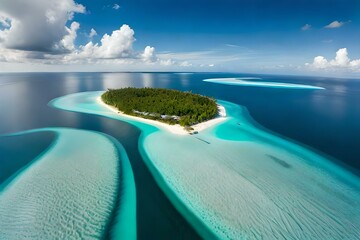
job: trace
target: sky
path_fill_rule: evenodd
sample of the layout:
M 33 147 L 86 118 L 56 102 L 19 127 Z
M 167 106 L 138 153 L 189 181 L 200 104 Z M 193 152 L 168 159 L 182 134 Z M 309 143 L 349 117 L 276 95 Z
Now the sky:
M 138 71 L 233 72 L 343 76 L 360 76 L 360 0 L 216 0 L 107 0 L 103 1 L 95 0 L 0 0 L 0 72 L 36 71 Z

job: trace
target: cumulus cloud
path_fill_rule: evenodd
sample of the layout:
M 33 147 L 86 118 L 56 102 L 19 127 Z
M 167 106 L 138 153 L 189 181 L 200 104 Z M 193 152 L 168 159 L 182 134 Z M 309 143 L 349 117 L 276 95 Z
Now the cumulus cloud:
M 350 58 L 349 60 L 347 49 L 345 48 L 341 48 L 343 49 L 339 49 L 336 53 L 336 58 L 329 63 L 332 64 L 334 66 L 346 67 L 349 66 Z
M 116 10 L 120 9 L 120 5 L 118 4 L 114 4 L 112 8 Z
M 326 28 L 338 28 L 342 27 L 345 23 L 340 21 L 336 21 L 338 20 L 334 21 L 329 24 L 324 27 Z
M 322 56 L 318 56 L 314 58 L 313 63 L 309 64 L 306 64 L 306 65 L 316 69 L 340 70 L 342 69 L 349 70 L 360 71 L 360 59 L 351 60 L 348 56 L 348 52 L 346 48 L 340 48 L 336 53 L 336 54 L 335 58 L 329 61 L 324 57 Z
M 310 30 L 312 26 L 310 24 L 306 24 L 300 29 L 304 31 Z
M 77 36 L 77 31 L 80 27 L 80 24 L 77 22 L 72 22 L 70 28 L 65 27 L 67 33 L 60 42 L 60 46 L 59 46 L 62 51 L 62 49 L 66 50 L 71 51 L 75 50 L 75 47 L 74 42 Z
M 92 28 L 90 31 L 89 36 L 89 38 L 92 38 L 97 35 L 97 34 L 96 30 Z
M 75 43 L 80 24 L 73 21 L 70 27 L 65 27 L 66 34 L 63 37 L 53 48 L 53 52 L 26 51 L 13 49 L 3 48 L 0 47 L 0 61 L 5 62 L 28 62 L 44 64 L 129 64 L 151 63 L 166 66 L 180 66 L 179 62 L 166 58 L 157 58 L 154 47 L 146 46 L 143 52 L 138 52 L 133 49 L 133 44 L 135 40 L 134 34 L 134 30 L 125 24 L 110 34 L 104 34 L 98 44 L 91 41 L 84 45 L 76 46 Z M 89 35 L 95 35 L 96 31 L 92 30 Z M 55 51 L 59 54 L 54 54 Z
M 154 47 L 146 46 L 146 48 L 144 50 L 143 54 L 141 56 L 144 62 L 149 63 L 155 62 L 157 60 L 156 57 L 155 53 L 155 49 Z
M 2 46 L 6 48 L 19 50 L 34 51 L 49 52 L 53 51 L 55 46 L 59 44 L 69 32 L 65 27 L 66 23 L 73 18 L 74 13 L 85 13 L 85 6 L 76 3 L 72 0 L 64 0 L 60 1 L 56 0 L 34 0 L 30 1 L 24 0 L 1 0 L 0 17 L 1 15 L 1 24 L 7 28 L 0 31 L 0 35 L 2 40 Z
M 350 63 L 350 67 L 356 68 L 360 68 L 360 59 L 357 59 L 355 60 L 350 61 L 349 65 Z
M 121 26 L 119 30 L 117 30 L 113 31 L 111 35 L 106 34 L 102 37 L 101 42 L 101 44 L 98 48 L 96 45 L 96 49 L 98 56 L 98 57 L 105 58 L 111 58 L 130 57 L 132 53 L 132 45 L 135 40 L 134 35 L 134 31 L 127 25 L 125 24 Z
M 313 65 L 315 68 L 319 68 L 321 69 L 326 68 L 328 67 L 328 63 L 327 59 L 322 56 L 318 56 L 314 58 Z
M 188 67 L 193 65 L 184 59 L 175 59 L 164 56 L 157 57 L 154 47 L 146 46 L 144 50 L 140 52 L 133 49 L 133 45 L 136 40 L 134 36 L 135 32 L 129 25 L 123 24 L 120 28 L 102 36 L 99 42 L 93 42 L 93 37 L 97 35 L 96 30 L 92 28 L 88 34 L 85 34 L 90 41 L 80 46 L 76 44 L 80 23 L 73 21 L 74 13 L 85 13 L 85 7 L 74 0 L 0 0 L 0 62 L 24 63 L 57 65 L 74 64 L 112 64 L 139 65 L 146 66 L 149 64 L 160 66 L 167 66 Z M 113 9 L 120 9 L 119 5 L 115 4 Z
M 106 34 L 105 33 L 101 39 L 101 44 L 95 43 L 95 44 L 91 41 L 84 46 L 80 46 L 76 51 L 74 51 L 66 57 L 67 60 L 82 59 L 88 58 L 99 59 L 107 59 L 130 58 L 134 58 L 135 56 L 132 46 L 135 40 L 134 35 L 134 31 L 128 25 L 124 24 L 117 30 L 113 31 L 111 35 Z

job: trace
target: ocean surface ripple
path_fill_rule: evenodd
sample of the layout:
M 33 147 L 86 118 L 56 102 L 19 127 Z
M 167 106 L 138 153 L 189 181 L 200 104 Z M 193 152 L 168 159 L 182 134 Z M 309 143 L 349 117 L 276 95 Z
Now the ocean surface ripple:
M 115 238 L 124 237 L 128 239 L 136 239 L 136 210 L 135 187 L 130 166 L 126 154 L 121 145 L 106 135 L 89 131 L 64 128 L 44 128 L 18 133 L 18 135 L 36 132 L 56 132 L 56 140 L 47 151 L 32 162 L 28 167 L 17 173 L 0 193 L 0 239 L 101 239 L 105 236 L 110 236 Z M 115 206 L 118 201 L 122 206 Z

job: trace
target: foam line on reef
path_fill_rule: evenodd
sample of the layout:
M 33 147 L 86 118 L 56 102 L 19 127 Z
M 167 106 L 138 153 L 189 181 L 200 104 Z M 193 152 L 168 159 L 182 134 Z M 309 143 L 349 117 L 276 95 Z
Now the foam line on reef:
M 221 123 L 195 135 L 182 136 L 171 134 L 156 127 L 147 124 L 121 117 L 97 103 L 96 99 L 102 92 L 89 92 L 65 96 L 53 101 L 51 105 L 66 110 L 90 113 L 124 121 L 134 125 L 142 131 L 139 141 L 139 150 L 145 162 L 159 185 L 174 205 L 192 225 L 202 237 L 209 239 L 257 239 L 261 238 L 330 239 L 344 238 L 351 239 L 360 238 L 360 197 L 360 181 L 357 176 L 333 163 L 328 159 L 294 143 L 265 131 L 255 125 L 244 107 L 225 101 L 218 101 L 226 108 L 227 119 Z M 198 137 L 210 143 L 205 145 Z
M 14 176 L 0 194 L 0 236 L 10 239 L 22 239 L 30 235 L 35 238 L 62 238 L 71 239 L 75 238 L 102 239 L 105 235 L 115 239 L 136 239 L 136 200 L 135 185 L 132 170 L 124 148 L 116 140 L 109 136 L 98 132 L 65 128 L 44 128 L 13 134 L 19 135 L 37 132 L 54 132 L 57 136 L 56 141 L 30 165 Z
M 205 79 L 202 81 L 207 82 L 229 85 L 239 86 L 256 87 L 278 88 L 295 89 L 302 89 L 317 90 L 321 90 L 325 89 L 325 88 L 317 86 L 300 84 L 287 83 L 277 82 L 271 82 L 259 81 L 263 79 L 259 78 L 248 78 L 244 77 L 242 78 L 219 78 Z M 257 80 L 255 81 L 250 81 L 252 80 Z

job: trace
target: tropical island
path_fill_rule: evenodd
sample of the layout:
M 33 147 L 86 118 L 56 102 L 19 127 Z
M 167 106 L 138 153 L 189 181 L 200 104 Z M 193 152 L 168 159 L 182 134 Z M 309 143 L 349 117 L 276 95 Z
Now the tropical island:
M 149 88 L 137 88 L 127 87 L 129 88 L 113 89 L 108 89 L 101 97 L 102 102 L 116 109 L 120 112 L 124 114 L 149 120 L 153 120 L 171 125 L 175 125 L 178 124 L 188 130 L 193 130 L 192 126 L 202 123 L 215 118 L 218 116 L 224 116 L 225 109 L 217 104 L 216 99 L 198 94 L 169 89 Z

